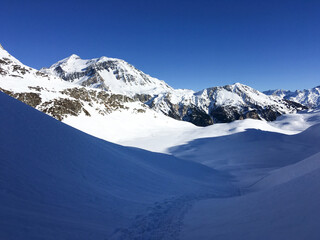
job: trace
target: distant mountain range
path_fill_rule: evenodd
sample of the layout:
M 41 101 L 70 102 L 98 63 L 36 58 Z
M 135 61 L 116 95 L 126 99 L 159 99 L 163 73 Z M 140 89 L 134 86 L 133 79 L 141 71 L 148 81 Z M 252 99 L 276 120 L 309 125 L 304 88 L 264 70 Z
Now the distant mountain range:
M 282 99 L 286 99 L 292 101 L 297 102 L 306 106 L 310 108 L 319 108 L 320 106 L 320 86 L 318 86 L 311 89 L 297 90 L 293 92 L 291 91 L 278 89 L 276 90 L 271 90 L 263 92 L 267 95 L 278 96 L 282 98 Z
M 93 59 L 85 60 L 76 55 L 72 55 L 54 64 L 50 67 L 39 70 L 28 67 L 12 56 L 0 46 L 0 90 L 61 121 L 71 116 L 83 116 L 87 117 L 104 116 L 116 111 L 125 111 L 134 114 L 164 115 L 179 120 L 190 122 L 198 126 L 207 126 L 215 123 L 228 122 L 249 118 L 271 121 L 283 114 L 294 113 L 298 111 L 319 106 L 319 87 L 309 90 L 300 91 L 295 95 L 290 95 L 289 92 L 278 94 L 278 91 L 268 91 L 263 93 L 243 84 L 237 83 L 220 87 L 211 87 L 198 92 L 184 89 L 174 89 L 165 82 L 149 76 L 123 60 L 104 57 Z

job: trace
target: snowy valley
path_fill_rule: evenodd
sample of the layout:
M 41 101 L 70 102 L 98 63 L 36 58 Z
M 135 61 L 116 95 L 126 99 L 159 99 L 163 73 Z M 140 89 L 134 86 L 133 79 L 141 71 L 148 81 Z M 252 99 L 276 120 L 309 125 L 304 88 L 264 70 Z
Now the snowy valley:
M 26 239 L 216 239 L 223 240 L 246 239 L 319 239 L 320 201 L 319 185 L 320 175 L 320 97 L 319 88 L 295 92 L 277 91 L 260 92 L 248 86 L 239 83 L 218 87 L 211 87 L 198 92 L 184 89 L 174 89 L 164 82 L 148 75 L 122 60 L 104 57 L 84 60 L 75 54 L 48 67 L 38 70 L 28 67 L 12 56 L 0 46 L 0 165 L 0 239 Z

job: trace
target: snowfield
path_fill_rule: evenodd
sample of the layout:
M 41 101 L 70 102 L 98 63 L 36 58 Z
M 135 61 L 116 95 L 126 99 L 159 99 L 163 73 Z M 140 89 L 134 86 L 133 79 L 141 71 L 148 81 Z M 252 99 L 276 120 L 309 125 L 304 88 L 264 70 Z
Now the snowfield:
M 165 153 L 170 153 L 169 148 L 187 143 L 195 139 L 213 137 L 217 137 L 242 132 L 248 129 L 257 129 L 265 131 L 280 133 L 290 135 L 299 133 L 304 130 L 313 125 L 320 122 L 320 111 L 304 112 L 297 114 L 289 114 L 281 116 L 275 121 L 271 122 L 251 119 L 240 120 L 229 123 L 220 123 L 205 127 L 198 127 L 190 123 L 176 120 L 150 110 L 143 114 L 132 114 L 126 111 L 110 113 L 107 117 L 103 116 L 95 115 L 88 117 L 84 115 L 75 117 L 71 116 L 62 121 L 67 124 L 99 138 L 123 145 L 141 148 L 151 151 Z
M 128 127 L 148 126 L 149 130 L 144 132 L 146 141 L 153 139 L 149 147 L 154 148 L 158 140 L 162 150 L 172 155 L 150 152 L 136 148 L 119 146 L 88 135 L 58 121 L 0 92 L 0 137 L 1 164 L 0 173 L 0 239 L 203 239 L 318 239 L 320 235 L 318 224 L 320 214 L 318 189 L 320 180 L 320 149 L 319 145 L 320 137 L 319 112 L 285 116 L 272 124 L 255 120 L 238 121 L 228 124 L 219 124 L 204 128 L 199 128 L 190 124 L 173 120 L 166 122 L 159 118 L 147 125 L 148 119 L 133 122 Z M 162 139 L 170 135 L 169 144 L 161 144 Z M 131 133 L 132 142 L 141 127 Z M 161 124 L 170 126 L 161 128 L 155 131 Z M 142 139 L 137 139 L 137 145 L 143 143 Z
M 151 239 L 154 235 L 167 240 L 167 235 L 178 236 L 178 228 L 171 228 L 171 224 L 180 224 L 180 215 L 191 200 L 209 195 L 214 196 L 226 196 L 233 194 L 236 190 L 225 175 L 200 164 L 178 159 L 173 156 L 149 152 L 143 150 L 119 146 L 90 136 L 66 125 L 0 92 L 0 150 L 1 154 L 0 169 L 0 222 L 1 226 L 0 239 L 102 239 L 119 238 L 132 239 L 132 236 L 147 236 L 143 239 Z M 138 221 L 147 222 L 141 225 L 138 230 L 133 224 Z
M 267 189 L 238 197 L 219 199 L 215 198 L 197 202 L 190 211 L 186 214 L 180 238 L 183 239 L 210 239 L 229 240 L 236 239 L 257 240 L 282 239 L 299 240 L 304 239 L 317 240 L 320 236 L 319 224 L 320 220 L 320 210 L 319 206 L 320 196 L 319 188 L 320 176 L 319 165 L 320 167 L 320 154 L 318 153 L 294 165 L 281 169 L 267 177 L 259 187 Z M 317 129 L 320 133 L 319 125 Z
M 73 55 L 39 71 L 23 65 L 0 46 L 0 239 L 11 240 L 63 239 L 160 240 L 194 239 L 243 240 L 320 239 L 320 120 L 320 110 L 306 108 L 298 104 L 282 99 L 283 91 L 269 91 L 270 96 L 238 83 L 221 87 L 208 88 L 198 92 L 190 90 L 173 89 L 164 82 L 149 76 L 122 60 L 103 57 L 89 60 Z M 319 87 L 301 92 L 289 93 L 300 98 L 292 98 L 313 106 L 319 103 Z

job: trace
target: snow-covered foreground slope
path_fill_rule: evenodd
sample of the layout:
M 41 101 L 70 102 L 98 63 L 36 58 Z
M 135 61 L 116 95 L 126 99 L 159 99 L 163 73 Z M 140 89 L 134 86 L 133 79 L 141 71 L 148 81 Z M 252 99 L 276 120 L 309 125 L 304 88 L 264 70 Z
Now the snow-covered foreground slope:
M 139 236 L 145 239 L 169 239 L 178 235 L 179 228 L 174 226 L 179 224 L 183 213 L 189 201 L 206 196 L 230 196 L 236 192 L 225 175 L 200 164 L 178 159 L 172 156 L 148 152 L 143 150 L 119 146 L 93 137 L 70 127 L 0 92 L 0 167 L 0 239 L 132 239 Z
M 184 218 L 180 239 L 214 239 L 223 240 L 246 239 L 276 239 L 290 239 L 294 240 L 307 239 L 319 239 L 320 235 L 319 225 L 320 217 L 320 209 L 319 205 L 320 197 L 319 189 L 320 175 L 320 123 L 313 125 L 299 134 L 289 135 L 252 129 L 230 135 L 210 138 L 197 139 L 181 146 L 177 146 L 171 149 L 172 154 L 182 159 L 188 159 L 211 167 L 231 176 L 235 185 L 239 187 L 241 195 L 222 199 L 216 198 L 210 198 L 196 202 Z M 314 123 L 319 121 L 319 114 L 314 113 L 304 116 L 308 123 Z M 280 121 L 273 124 L 292 129 L 300 126 L 295 124 L 287 125 L 285 117 Z
M 280 168 L 300 161 L 320 151 L 320 124 L 317 124 L 300 133 L 295 135 L 288 135 L 272 132 L 263 131 L 256 129 L 251 129 L 234 134 L 224 136 L 198 139 L 192 141 L 184 145 L 174 147 L 169 150 L 174 156 L 191 161 L 198 162 L 218 170 L 226 172 L 235 177 L 235 180 L 242 189 L 244 191 L 257 181 L 266 176 L 271 170 Z
M 181 235 L 181 239 L 200 239 L 207 240 L 211 239 L 224 240 L 232 240 L 239 239 L 254 240 L 258 239 L 263 240 L 280 240 L 284 239 L 297 240 L 305 239 L 316 240 L 320 238 L 320 230 L 319 226 L 320 218 L 320 209 L 319 205 L 320 199 L 319 185 L 320 181 L 320 154 L 318 153 L 294 165 L 278 170 L 262 181 L 260 187 L 264 186 L 265 190 L 249 194 L 243 196 L 223 199 L 212 199 L 200 201 L 189 211 L 185 217 Z
M 319 158 L 320 124 L 315 124 L 306 130 L 296 135 L 289 135 L 252 129 L 226 136 L 199 139 L 170 150 L 172 154 L 180 157 L 154 153 L 134 148 L 124 147 L 95 138 L 68 126 L 1 93 L 0 94 L 0 148 L 0 211 L 0 239 L 180 239 L 318 239 L 320 235 L 318 224 L 320 215 L 318 186 L 320 181 L 320 162 Z M 310 124 L 319 120 L 317 115 L 305 115 L 304 120 Z M 227 124 L 221 126 L 226 132 L 233 131 Z M 287 132 L 292 128 L 283 122 L 277 125 L 287 126 Z M 206 166 L 185 159 L 204 163 Z M 229 124 L 236 128 L 237 122 Z

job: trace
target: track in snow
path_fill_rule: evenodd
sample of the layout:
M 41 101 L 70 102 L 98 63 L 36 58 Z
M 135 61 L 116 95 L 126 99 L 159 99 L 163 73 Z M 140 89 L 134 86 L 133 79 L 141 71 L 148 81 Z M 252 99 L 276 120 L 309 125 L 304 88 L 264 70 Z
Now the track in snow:
M 110 238 L 112 240 L 116 239 L 119 240 L 130 240 L 134 239 L 145 240 L 158 240 L 162 239 L 171 240 L 179 240 L 180 234 L 183 224 L 183 220 L 186 213 L 191 209 L 195 202 L 202 200 L 214 198 L 220 198 L 222 197 L 215 194 L 202 194 L 196 195 L 183 196 L 176 198 L 170 198 L 162 202 L 155 202 L 153 206 L 148 209 L 145 214 L 141 215 L 137 215 L 133 221 L 134 223 L 127 228 L 118 229 L 114 232 Z M 239 192 L 231 196 L 240 195 L 240 190 Z M 230 196 L 224 196 L 227 197 L 232 197 Z

